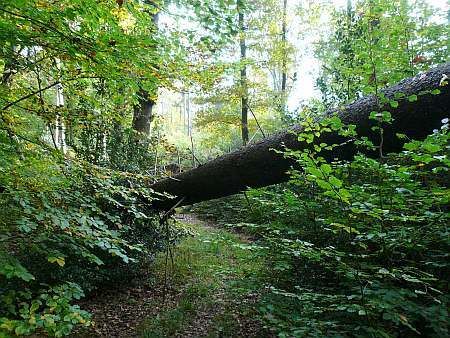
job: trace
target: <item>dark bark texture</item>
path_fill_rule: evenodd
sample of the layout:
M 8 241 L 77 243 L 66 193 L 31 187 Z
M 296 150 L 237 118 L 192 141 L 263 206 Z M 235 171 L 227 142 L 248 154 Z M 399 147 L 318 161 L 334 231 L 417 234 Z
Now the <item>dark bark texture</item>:
M 283 50 L 282 69 L 282 70 L 281 93 L 284 100 L 286 94 L 287 72 L 287 46 L 286 42 L 287 28 L 287 0 L 283 0 L 283 6 L 282 27 L 282 46 Z M 284 111 L 284 107 L 283 105 L 283 109 Z
M 179 198 L 184 198 L 182 204 L 187 205 L 202 201 L 226 196 L 241 192 L 248 187 L 261 187 L 283 182 L 290 179 L 286 172 L 296 163 L 273 151 L 273 149 L 282 150 L 284 146 L 291 149 L 300 149 L 310 146 L 298 141 L 296 134 L 301 131 L 301 126 L 293 126 L 290 130 L 284 131 L 256 143 L 217 158 L 201 166 L 155 183 L 150 187 L 155 191 L 168 193 L 178 197 L 174 200 L 162 200 L 153 202 L 154 207 L 160 209 L 169 209 Z M 394 120 L 384 131 L 384 153 L 401 151 L 403 143 L 396 137 L 396 133 L 406 134 L 410 139 L 422 139 L 441 126 L 441 120 L 449 116 L 448 111 L 450 100 L 449 85 L 439 86 L 444 73 L 450 77 L 450 63 L 439 66 L 424 73 L 402 81 L 396 85 L 383 90 L 387 98 L 394 99 L 394 93 L 403 93 L 407 97 L 411 95 L 418 95 L 418 100 L 414 102 L 404 99 L 400 100 L 397 108 L 385 107 L 379 108 L 375 96 L 364 97 L 342 108 L 328 110 L 327 115 L 337 114 L 346 124 L 356 124 L 358 136 L 368 136 L 375 144 L 379 144 L 379 134 L 370 128 L 377 123 L 368 118 L 372 111 L 386 110 L 390 111 Z M 321 155 L 328 159 L 351 159 L 358 150 L 351 142 Z M 325 134 L 321 141 L 331 144 L 343 141 L 337 134 Z M 428 92 L 434 89 L 439 89 L 441 94 L 433 95 Z
M 139 92 L 138 104 L 133 107 L 133 122 L 132 120 L 133 129 L 144 134 L 148 135 L 150 131 L 150 125 L 153 119 L 153 113 L 152 113 L 155 102 L 153 99 L 149 98 L 149 93 L 146 91 L 141 89 Z
M 132 123 L 133 129 L 143 134 L 148 135 L 150 131 L 150 126 L 153 119 L 153 108 L 156 102 L 154 98 L 157 94 L 157 88 L 151 93 L 141 88 L 140 88 L 138 92 L 138 102 L 133 108 L 133 119 Z M 158 29 L 159 12 L 151 14 L 154 26 L 154 30 L 157 31 Z M 146 0 L 145 3 L 153 6 L 156 5 L 151 1 Z
M 243 145 L 246 146 L 249 140 L 248 119 L 248 99 L 247 76 L 247 68 L 245 63 L 241 67 L 240 73 L 241 95 L 241 129 Z M 245 62 L 246 56 L 246 48 L 247 50 L 245 32 L 244 15 L 241 11 L 240 5 L 240 1 L 238 1 L 238 16 L 240 39 L 240 61 Z

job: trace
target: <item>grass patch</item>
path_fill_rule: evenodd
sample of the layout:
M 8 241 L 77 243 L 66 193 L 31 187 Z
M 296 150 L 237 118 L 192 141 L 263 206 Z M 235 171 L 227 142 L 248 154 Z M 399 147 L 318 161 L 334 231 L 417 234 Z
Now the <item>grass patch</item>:
M 185 332 L 211 337 L 228 337 L 238 335 L 243 322 L 238 319 L 242 314 L 247 316 L 250 310 L 244 299 L 249 299 L 261 290 L 260 277 L 264 268 L 264 260 L 258 253 L 253 244 L 247 243 L 240 237 L 224 230 L 196 225 L 192 225 L 193 236 L 186 239 L 173 249 L 173 265 L 169 262 L 167 267 L 168 271 L 167 285 L 169 292 L 176 295 L 166 304 L 155 304 L 162 309 L 156 317 L 146 319 L 141 326 L 140 335 L 144 337 L 169 337 Z M 151 283 L 164 283 L 165 279 L 166 259 L 165 255 L 159 255 L 154 267 L 154 279 Z

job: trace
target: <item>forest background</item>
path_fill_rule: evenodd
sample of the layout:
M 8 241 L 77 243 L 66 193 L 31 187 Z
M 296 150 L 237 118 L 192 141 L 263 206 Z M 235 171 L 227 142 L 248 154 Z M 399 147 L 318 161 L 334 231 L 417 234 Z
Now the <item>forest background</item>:
M 68 335 L 76 325 L 90 325 L 90 315 L 75 302 L 94 290 L 122 283 L 186 233 L 182 226 L 163 224 L 150 202 L 163 196 L 147 188 L 154 181 L 198 166 L 215 157 L 261 139 L 296 122 L 305 125 L 305 132 L 298 137 L 312 141 L 331 130 L 353 135 L 354 129 L 333 118 L 317 124 L 325 111 L 370 94 L 381 98 L 380 89 L 443 63 L 448 59 L 448 6 L 439 1 L 373 0 L 369 1 L 181 0 L 168 1 L 0 0 L 0 202 L 0 334 L 26 335 L 38 331 L 57 336 Z M 261 251 L 275 271 L 267 281 L 273 290 L 260 307 L 261 318 L 279 335 L 347 335 L 380 336 L 447 336 L 448 268 L 448 118 L 423 142 L 397 135 L 405 145 L 403 153 L 372 159 L 360 153 L 352 162 L 327 163 L 319 154 L 322 144 L 312 153 L 286 151 L 285 156 L 291 156 L 306 170 L 291 172 L 292 180 L 285 185 L 249 191 L 246 201 L 237 196 L 220 209 L 215 202 L 201 206 L 199 212 L 218 218 L 229 215 L 224 222 L 254 233 L 263 243 Z M 389 110 L 371 114 L 377 134 L 393 121 Z M 360 147 L 381 150 L 383 144 L 360 138 Z M 438 95 L 447 82 L 445 76 L 431 95 Z M 419 96 L 402 97 L 400 92 L 396 100 L 419 101 Z M 399 102 L 392 100 L 388 103 L 394 110 Z

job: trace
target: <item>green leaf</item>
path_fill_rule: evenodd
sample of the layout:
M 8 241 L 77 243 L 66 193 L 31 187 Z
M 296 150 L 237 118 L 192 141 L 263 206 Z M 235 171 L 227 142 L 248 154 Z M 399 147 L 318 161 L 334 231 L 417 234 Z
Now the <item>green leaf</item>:
M 331 190 L 332 188 L 332 186 L 328 182 L 321 179 L 319 179 L 315 181 L 317 182 L 317 183 L 319 187 L 320 187 L 325 190 Z
M 305 170 L 309 173 L 313 175 L 318 178 L 323 178 L 323 176 L 322 172 L 318 169 L 314 167 L 309 167 Z
M 418 283 L 422 282 L 418 279 L 412 276 L 406 274 L 402 274 L 401 277 L 405 280 L 409 282 Z
M 325 163 L 320 166 L 320 170 L 326 175 L 330 174 L 332 171 L 332 169 L 330 165 Z
M 423 148 L 427 151 L 431 153 L 435 153 L 441 150 L 441 147 L 439 145 L 430 143 L 425 143 L 423 146 Z
M 400 105 L 399 104 L 398 101 L 392 100 L 390 101 L 389 102 L 391 107 L 396 108 Z
M 392 120 L 392 116 L 390 112 L 388 111 L 382 111 L 381 114 L 382 120 L 385 122 L 390 122 Z
M 417 95 L 413 94 L 414 95 L 410 95 L 408 98 L 409 103 L 410 102 L 414 102 L 418 100 L 418 99 Z
M 33 275 L 29 273 L 27 269 L 21 265 L 19 261 L 15 258 L 11 256 L 5 255 L 0 253 L 0 273 L 7 277 L 6 278 L 10 279 L 16 277 L 28 282 L 36 278 Z
M 329 178 L 329 182 L 335 187 L 340 188 L 342 185 L 342 181 L 335 177 L 336 176 L 332 176 Z
M 48 257 L 47 259 L 50 263 L 54 263 L 56 262 L 59 266 L 63 267 L 65 265 L 65 261 L 64 257 Z
M 344 188 L 340 188 L 339 190 L 339 194 L 344 201 L 348 202 L 350 197 L 351 197 L 351 196 L 350 192 L 346 189 Z
M 409 151 L 413 151 L 418 149 L 419 147 L 419 145 L 415 142 L 409 142 L 411 143 L 406 143 L 404 144 L 404 148 Z
M 29 328 L 24 325 L 26 324 L 19 324 L 15 329 L 15 334 L 18 336 L 20 336 L 28 334 L 30 332 Z
M 438 95 L 442 92 L 438 89 L 435 89 L 431 91 L 431 94 L 434 95 Z
M 329 118 L 329 124 L 332 129 L 336 131 L 342 128 L 343 124 L 340 118 L 336 116 L 332 116 L 334 117 Z

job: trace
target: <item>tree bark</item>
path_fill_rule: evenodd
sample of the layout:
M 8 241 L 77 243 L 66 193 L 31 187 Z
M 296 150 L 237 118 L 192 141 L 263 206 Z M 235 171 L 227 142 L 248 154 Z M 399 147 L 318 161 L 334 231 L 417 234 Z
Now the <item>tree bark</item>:
M 133 108 L 133 118 L 132 125 L 134 130 L 149 136 L 150 130 L 150 126 L 153 119 L 153 108 L 156 103 L 155 98 L 157 94 L 157 89 L 155 89 L 153 93 L 148 92 L 141 87 L 138 92 L 138 102 Z M 158 27 L 159 12 L 152 14 L 152 21 L 156 31 Z M 147 4 L 154 5 L 151 1 L 143 1 Z
M 284 112 L 285 106 L 285 102 L 284 104 L 286 94 L 287 72 L 287 42 L 286 44 L 287 39 L 286 34 L 287 36 L 287 0 L 283 0 L 283 4 L 282 25 L 282 45 L 283 51 L 282 68 L 281 91 L 282 98 L 283 102 L 283 106 L 282 108 Z
M 297 125 L 286 131 L 281 132 L 261 141 L 215 159 L 199 167 L 182 173 L 171 178 L 162 180 L 150 186 L 154 190 L 158 192 L 165 192 L 178 197 L 176 200 L 161 199 L 152 203 L 155 208 L 162 209 L 169 209 L 179 198 L 184 198 L 181 204 L 186 205 L 234 194 L 243 191 L 248 187 L 257 188 L 283 182 L 289 179 L 287 172 L 295 163 L 272 150 L 283 150 L 284 146 L 291 149 L 301 149 L 312 146 L 298 141 L 296 134 L 301 131 L 301 127 Z M 385 153 L 401 151 L 403 143 L 396 137 L 396 133 L 406 134 L 410 139 L 423 139 L 435 129 L 439 129 L 441 125 L 441 120 L 449 116 L 448 110 L 450 101 L 449 85 L 439 86 L 444 73 L 450 77 L 450 62 L 430 70 L 423 74 L 404 80 L 397 84 L 382 91 L 388 99 L 394 99 L 394 93 L 403 93 L 407 99 L 400 100 L 397 108 L 383 107 L 383 110 L 390 111 L 394 120 L 384 131 L 384 141 L 383 148 Z M 378 134 L 370 129 L 376 123 L 369 118 L 370 112 L 379 110 L 377 100 L 374 96 L 366 96 L 340 109 L 332 109 L 328 111 L 327 115 L 337 114 L 345 124 L 355 124 L 359 136 L 366 136 L 377 144 L 379 143 Z M 357 152 L 356 147 L 350 142 L 331 151 L 321 153 L 326 159 L 351 159 Z M 328 133 L 319 141 L 330 144 L 341 143 L 343 138 L 335 134 Z M 407 98 L 411 95 L 418 95 L 418 101 L 410 102 Z M 440 89 L 440 94 L 434 95 L 428 92 L 434 89 Z M 423 94 L 424 90 L 429 93 Z
M 138 103 L 133 108 L 133 119 L 132 123 L 133 129 L 144 134 L 148 135 L 150 131 L 150 125 L 153 119 L 153 114 L 152 114 L 155 103 L 153 99 L 149 97 L 149 93 L 145 90 L 141 89 L 138 94 Z
M 243 145 L 245 146 L 249 141 L 248 118 L 248 98 L 247 75 L 247 68 L 245 63 L 246 59 L 246 46 L 245 31 L 244 16 L 243 11 L 240 0 L 238 0 L 237 6 L 238 12 L 238 20 L 240 39 L 239 37 L 240 45 L 240 55 L 241 67 L 240 73 L 241 97 L 241 128 Z

